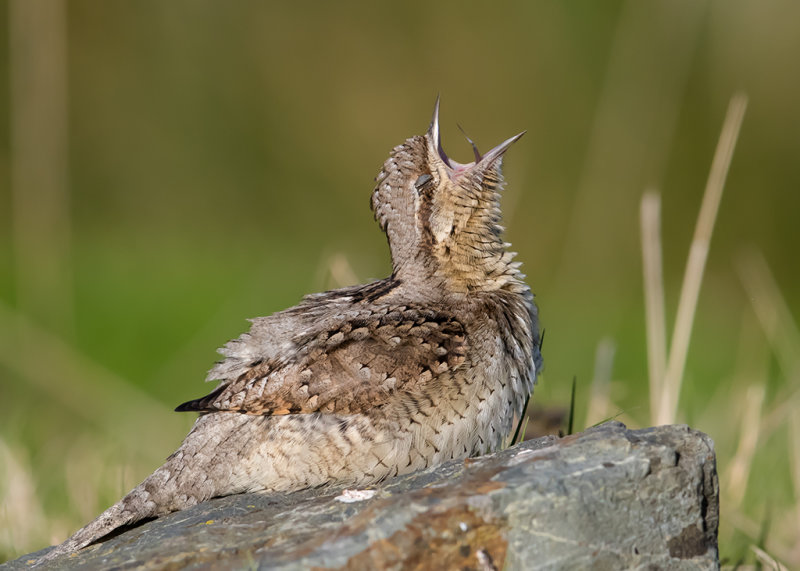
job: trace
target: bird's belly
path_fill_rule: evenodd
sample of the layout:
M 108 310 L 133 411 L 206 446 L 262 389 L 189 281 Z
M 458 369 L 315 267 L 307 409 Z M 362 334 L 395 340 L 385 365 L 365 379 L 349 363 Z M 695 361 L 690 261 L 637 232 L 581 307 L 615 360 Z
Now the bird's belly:
M 248 439 L 253 444 L 234 470 L 239 491 L 288 491 L 328 485 L 364 486 L 451 460 L 479 455 L 499 448 L 510 430 L 520 397 L 511 391 L 511 382 L 492 386 L 481 384 L 455 398 L 432 398 L 412 410 L 405 407 L 403 415 L 344 415 L 320 414 L 255 417 L 243 415 L 236 430 L 240 439 L 244 432 L 254 432 L 253 437 Z M 266 431 L 268 438 L 258 437 L 254 433 Z
M 400 466 L 399 474 L 405 473 L 451 460 L 471 457 L 491 452 L 501 447 L 510 431 L 517 411 L 521 408 L 524 398 L 512 390 L 512 383 L 498 383 L 494 378 L 492 384 L 479 382 L 465 390 L 456 398 L 441 398 L 427 410 L 421 410 L 413 416 L 412 437 L 405 464 Z

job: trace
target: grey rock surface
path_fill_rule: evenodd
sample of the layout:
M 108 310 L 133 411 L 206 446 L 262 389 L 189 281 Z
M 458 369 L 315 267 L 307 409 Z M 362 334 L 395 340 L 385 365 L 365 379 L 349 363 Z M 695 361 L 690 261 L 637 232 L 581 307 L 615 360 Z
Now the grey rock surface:
M 712 439 L 685 426 L 669 426 L 631 431 L 615 421 L 576 435 L 558 439 L 549 437 L 528 441 L 494 455 L 451 463 L 392 480 L 374 488 L 372 498 L 349 502 L 356 494 L 331 489 L 306 491 L 280 497 L 247 494 L 216 499 L 136 527 L 75 554 L 45 564 L 36 569 L 500 569 L 717 569 L 718 485 Z M 4 570 L 30 569 L 43 550 L 3 565 Z

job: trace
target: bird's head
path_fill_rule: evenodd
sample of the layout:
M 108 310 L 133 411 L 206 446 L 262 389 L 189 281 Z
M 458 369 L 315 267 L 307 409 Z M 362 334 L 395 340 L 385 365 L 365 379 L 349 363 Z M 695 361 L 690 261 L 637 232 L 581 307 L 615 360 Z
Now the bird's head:
M 513 254 L 507 251 L 501 235 L 499 193 L 503 185 L 501 170 L 503 154 L 524 132 L 514 136 L 482 155 L 473 143 L 474 162 L 462 164 L 450 159 L 442 149 L 439 124 L 439 104 L 437 100 L 432 121 L 425 135 L 412 137 L 393 149 L 376 180 L 377 184 L 372 195 L 372 207 L 378 222 L 387 235 L 392 255 L 394 276 L 402 280 L 441 285 L 452 291 L 463 292 L 498 289 L 518 276 L 517 264 L 511 262 Z

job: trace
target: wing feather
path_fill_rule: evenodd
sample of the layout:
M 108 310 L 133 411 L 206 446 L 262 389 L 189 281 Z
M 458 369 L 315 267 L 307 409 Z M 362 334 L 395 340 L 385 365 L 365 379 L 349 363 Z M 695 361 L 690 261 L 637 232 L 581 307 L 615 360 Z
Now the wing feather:
M 236 378 L 224 381 L 208 396 L 181 404 L 176 410 L 205 412 L 230 411 L 258 415 L 278 415 L 320 412 L 348 414 L 360 412 L 383 405 L 398 392 L 416 393 L 434 378 L 460 367 L 465 361 L 467 342 L 463 325 L 448 313 L 402 306 L 350 317 L 316 330 L 307 331 L 293 340 L 297 348 L 295 358 L 289 360 L 276 358 L 255 363 Z

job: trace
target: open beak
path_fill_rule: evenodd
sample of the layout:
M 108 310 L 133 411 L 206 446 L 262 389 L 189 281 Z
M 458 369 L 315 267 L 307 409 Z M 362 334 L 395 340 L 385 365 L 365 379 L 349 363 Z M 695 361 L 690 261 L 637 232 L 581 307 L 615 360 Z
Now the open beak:
M 482 170 L 487 168 L 500 159 L 509 147 L 526 133 L 526 130 L 508 139 L 481 156 L 475 144 L 467 137 L 474 150 L 475 161 L 467 164 L 460 164 L 450 159 L 446 154 L 441 145 L 441 136 L 439 124 L 439 116 L 440 98 L 437 96 L 432 119 L 427 134 L 427 139 L 431 151 L 438 155 L 448 169 L 448 174 L 454 179 L 477 166 Z

